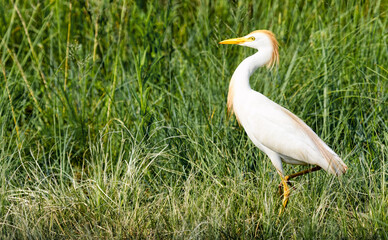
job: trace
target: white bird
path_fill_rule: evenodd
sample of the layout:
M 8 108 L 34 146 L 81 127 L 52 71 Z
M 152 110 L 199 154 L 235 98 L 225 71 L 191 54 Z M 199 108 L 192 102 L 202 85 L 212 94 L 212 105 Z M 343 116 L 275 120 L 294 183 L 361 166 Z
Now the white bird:
M 274 102 L 262 94 L 251 89 L 249 82 L 249 78 L 257 68 L 265 65 L 270 68 L 279 63 L 278 43 L 273 33 L 267 30 L 257 30 L 243 37 L 239 38 L 230 39 L 219 42 L 221 44 L 236 44 L 253 48 L 258 50 L 255 54 L 243 60 L 236 69 L 230 81 L 227 103 L 228 111 L 232 114 L 234 113 L 238 121 L 242 126 L 253 143 L 269 157 L 281 178 L 281 183 L 283 186 L 283 208 L 280 209 L 280 215 L 287 204 L 290 192 L 288 185 L 289 179 L 314 171 L 321 169 L 321 168 L 332 174 L 338 176 L 346 172 L 347 166 L 335 152 L 325 144 L 311 128 L 299 118 L 288 110 Z M 289 164 L 300 165 L 316 165 L 318 166 L 301 172 L 286 176 L 282 166 L 282 162 Z

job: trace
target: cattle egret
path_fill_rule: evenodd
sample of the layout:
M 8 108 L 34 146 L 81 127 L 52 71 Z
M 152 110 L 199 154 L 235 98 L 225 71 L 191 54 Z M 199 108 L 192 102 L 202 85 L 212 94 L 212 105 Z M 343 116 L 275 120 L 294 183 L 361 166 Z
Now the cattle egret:
M 267 30 L 257 30 L 243 37 L 239 38 L 230 39 L 219 42 L 219 44 L 235 44 L 250 47 L 258 50 L 255 54 L 243 60 L 236 69 L 230 81 L 227 103 L 228 110 L 230 114 L 234 113 L 238 121 L 242 126 L 253 143 L 269 157 L 281 178 L 281 184 L 283 187 L 283 206 L 280 210 L 280 215 L 285 208 L 287 204 L 290 192 L 289 183 L 290 179 L 301 175 L 321 169 L 321 168 L 334 175 L 338 176 L 346 172 L 347 166 L 335 152 L 323 142 L 313 130 L 299 118 L 288 110 L 272 101 L 262 94 L 251 89 L 249 82 L 249 78 L 257 68 L 265 65 L 270 68 L 279 63 L 278 43 L 273 33 Z M 290 175 L 285 175 L 282 164 L 282 162 L 289 164 L 300 165 L 317 165 L 316 167 Z

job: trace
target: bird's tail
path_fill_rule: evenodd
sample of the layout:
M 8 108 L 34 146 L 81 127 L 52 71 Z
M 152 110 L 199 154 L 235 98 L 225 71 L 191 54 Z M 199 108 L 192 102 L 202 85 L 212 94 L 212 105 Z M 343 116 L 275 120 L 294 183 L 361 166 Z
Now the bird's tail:
M 340 176 L 346 172 L 348 168 L 347 166 L 338 155 L 333 152 L 335 154 L 331 154 L 330 159 L 327 159 L 329 164 L 328 165 L 328 169 L 326 170 L 332 174 L 338 176 Z
M 347 166 L 339 156 L 328 146 L 316 135 L 314 136 L 316 136 L 313 140 L 318 148 L 321 154 L 326 161 L 323 162 L 326 162 L 322 164 L 325 166 L 321 166 L 321 167 L 330 173 L 337 176 L 340 176 L 346 172 L 348 168 Z

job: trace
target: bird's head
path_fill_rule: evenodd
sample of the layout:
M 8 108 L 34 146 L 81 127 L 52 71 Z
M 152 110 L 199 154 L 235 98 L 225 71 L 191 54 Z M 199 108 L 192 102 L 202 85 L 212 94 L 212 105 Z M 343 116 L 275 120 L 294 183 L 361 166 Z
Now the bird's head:
M 272 52 L 272 56 L 271 58 L 266 65 L 268 66 L 266 67 L 273 67 L 274 65 L 279 63 L 278 43 L 276 39 L 274 34 L 270 31 L 266 30 L 256 30 L 243 37 L 237 38 L 229 39 L 219 42 L 219 44 L 236 44 L 241 46 L 245 46 L 257 49 L 257 51 L 270 49 Z

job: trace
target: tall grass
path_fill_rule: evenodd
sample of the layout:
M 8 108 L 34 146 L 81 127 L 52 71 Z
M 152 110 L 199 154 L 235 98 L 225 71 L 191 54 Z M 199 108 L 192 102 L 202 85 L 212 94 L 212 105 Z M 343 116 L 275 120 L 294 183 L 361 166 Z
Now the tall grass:
M 387 239 L 388 226 L 387 101 L 387 4 L 383 1 L 282 1 L 131 1 L 0 1 L 0 86 L 3 90 L 0 99 L 0 238 L 28 239 L 33 238 L 258 238 Z M 289 205 L 280 219 L 277 215 L 282 200 L 277 194 L 279 179 L 268 158 L 252 144 L 234 118 L 228 118 L 225 105 L 229 79 L 240 61 L 254 51 L 239 47 L 222 47 L 217 44 L 222 39 L 244 35 L 256 29 L 269 29 L 276 34 L 281 45 L 279 67 L 271 72 L 262 68 L 251 79 L 252 87 L 300 116 L 341 156 L 349 167 L 347 174 L 338 180 L 322 171 L 295 180 Z M 286 165 L 286 171 L 291 173 L 302 168 Z

